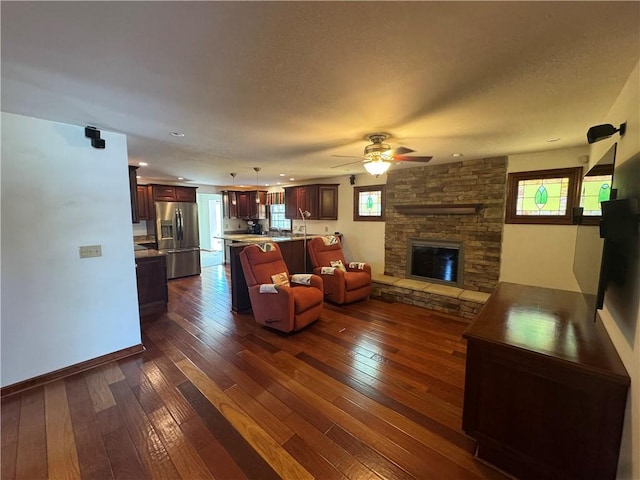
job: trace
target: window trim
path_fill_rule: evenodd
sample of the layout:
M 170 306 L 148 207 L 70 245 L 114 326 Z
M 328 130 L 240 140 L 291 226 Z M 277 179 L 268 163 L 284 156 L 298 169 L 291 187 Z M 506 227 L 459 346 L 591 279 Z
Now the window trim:
M 508 173 L 505 219 L 505 224 L 537 224 L 572 225 L 572 218 L 573 208 L 579 204 L 579 197 L 583 170 L 582 166 L 570 168 L 554 169 Z M 567 198 L 567 207 L 565 215 L 530 215 L 516 215 L 518 185 L 520 181 L 550 178 L 558 178 L 565 177 L 569 179 Z
M 386 185 L 381 184 L 379 185 L 370 185 L 359 187 L 354 187 L 353 190 L 354 194 L 353 201 L 353 221 L 385 221 L 386 195 Z M 360 215 L 359 204 L 359 196 L 361 192 L 367 192 L 369 191 L 374 192 L 379 191 L 381 198 L 381 215 L 378 216 Z

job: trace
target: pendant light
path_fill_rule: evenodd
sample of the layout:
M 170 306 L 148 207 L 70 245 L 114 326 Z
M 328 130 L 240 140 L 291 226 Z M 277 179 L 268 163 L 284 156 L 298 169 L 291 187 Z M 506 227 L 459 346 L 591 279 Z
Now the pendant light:
M 257 204 L 260 204 L 259 185 L 259 181 L 258 176 L 261 169 L 260 167 L 254 167 L 254 171 L 256 172 L 256 200 L 255 200 Z
M 231 201 L 232 205 L 236 205 L 237 203 L 236 196 L 235 191 L 231 197 Z M 237 174 L 238 173 L 230 173 L 233 179 L 233 190 L 235 190 L 235 178 Z

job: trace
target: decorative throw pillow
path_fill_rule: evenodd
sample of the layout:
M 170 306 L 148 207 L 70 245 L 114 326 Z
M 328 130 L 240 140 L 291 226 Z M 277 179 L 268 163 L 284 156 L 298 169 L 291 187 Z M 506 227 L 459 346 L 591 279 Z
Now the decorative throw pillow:
M 259 243 L 255 245 L 263 252 L 268 252 L 274 250 L 275 250 L 275 244 L 271 242 L 266 242 L 262 243 Z
M 338 243 L 338 239 L 336 236 L 332 235 L 328 236 L 322 236 L 322 240 L 324 245 L 327 246 L 331 245 L 335 245 Z
M 277 286 L 285 286 L 289 287 L 290 283 L 288 277 L 288 275 L 286 272 L 284 272 L 270 276 L 273 283 Z
M 345 266 L 342 262 L 342 260 L 338 260 L 336 261 L 331 261 L 330 263 L 331 267 L 334 267 L 339 269 L 345 272 L 347 271 Z
M 312 274 L 295 274 L 291 276 L 291 283 L 295 283 L 305 285 L 310 285 L 311 275 Z

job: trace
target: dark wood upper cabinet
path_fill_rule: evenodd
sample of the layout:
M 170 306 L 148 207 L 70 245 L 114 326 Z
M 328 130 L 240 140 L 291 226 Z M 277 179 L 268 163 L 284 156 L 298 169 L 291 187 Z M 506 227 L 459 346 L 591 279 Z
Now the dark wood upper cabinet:
M 223 191 L 223 209 L 224 217 L 232 219 L 238 218 L 247 220 L 266 219 L 266 191 Z M 255 201 L 259 195 L 260 203 Z
M 318 199 L 319 197 L 318 216 L 318 220 L 337 220 L 338 208 L 338 185 L 318 185 Z
M 143 185 L 137 187 L 137 203 L 138 219 L 147 221 L 150 217 L 149 210 L 149 197 L 147 187 Z
M 132 219 L 132 223 L 139 223 L 138 204 L 137 181 L 137 177 L 136 172 L 139 167 L 133 166 L 129 166 L 129 176 L 130 198 Z
M 311 214 L 307 219 L 312 220 L 337 220 L 338 206 L 338 190 L 339 184 L 314 184 L 285 188 L 285 217 L 289 219 L 300 219 L 300 210 L 307 211 Z
M 153 201 L 175 201 L 192 203 L 196 203 L 196 187 L 168 186 L 170 185 L 151 185 L 152 197 Z

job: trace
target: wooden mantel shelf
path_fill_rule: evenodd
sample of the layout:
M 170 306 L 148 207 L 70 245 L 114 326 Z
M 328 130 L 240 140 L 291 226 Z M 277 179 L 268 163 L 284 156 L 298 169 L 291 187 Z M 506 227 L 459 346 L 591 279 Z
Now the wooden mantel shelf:
M 450 214 L 465 215 L 476 214 L 482 206 L 482 204 L 432 204 L 430 205 L 395 205 L 394 207 L 397 211 L 406 215 L 444 214 Z

